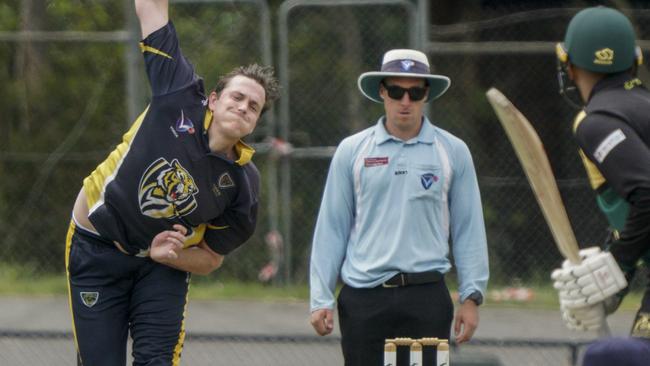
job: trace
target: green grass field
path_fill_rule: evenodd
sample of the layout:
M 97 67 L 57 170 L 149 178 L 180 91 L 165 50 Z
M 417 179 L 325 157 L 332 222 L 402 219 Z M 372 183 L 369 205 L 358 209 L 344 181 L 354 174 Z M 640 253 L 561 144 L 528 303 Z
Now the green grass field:
M 305 285 L 287 286 L 281 286 L 265 285 L 260 283 L 226 282 L 197 277 L 192 278 L 190 290 L 190 297 L 194 299 L 247 299 L 270 300 L 308 300 L 308 289 Z M 38 272 L 0 264 L 0 296 L 67 296 L 67 286 L 65 274 L 55 275 L 34 274 Z
M 190 289 L 190 298 L 206 300 L 214 299 L 227 300 L 294 301 L 307 301 L 309 297 L 309 290 L 306 284 L 284 286 L 266 285 L 259 283 L 247 283 L 232 281 L 223 281 L 194 277 Z M 0 266 L 0 296 L 65 296 L 67 292 L 67 286 L 64 274 L 56 275 L 34 275 L 32 271 L 27 271 L 9 266 Z M 490 284 L 489 293 L 485 306 L 507 306 L 512 307 L 554 309 L 558 308 L 557 295 L 550 282 L 547 284 L 529 287 L 535 295 L 528 301 L 497 301 L 490 297 L 490 293 L 503 287 L 498 284 Z M 642 293 L 636 291 L 629 294 L 621 305 L 621 309 L 635 310 L 641 301 Z

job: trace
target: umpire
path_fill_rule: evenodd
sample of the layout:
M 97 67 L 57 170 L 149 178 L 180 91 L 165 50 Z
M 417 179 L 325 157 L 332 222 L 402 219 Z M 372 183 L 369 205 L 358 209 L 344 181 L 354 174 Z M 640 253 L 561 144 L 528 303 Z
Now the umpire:
M 430 74 L 427 55 L 417 50 L 397 49 L 385 53 L 380 71 L 363 73 L 358 80 L 359 89 L 369 99 L 384 105 L 385 114 L 371 127 L 344 139 L 338 147 L 331 163 L 313 239 L 310 274 L 311 298 L 311 324 L 319 335 L 329 334 L 333 328 L 334 292 L 339 275 L 344 284 L 338 297 L 338 311 L 345 365 L 382 365 L 384 339 L 398 337 L 428 337 L 449 338 L 454 306 L 443 276 L 451 269 L 450 242 L 459 279 L 460 304 L 454 326 L 457 343 L 469 341 L 478 325 L 478 312 L 488 280 L 487 246 L 478 184 L 470 152 L 464 142 L 432 123 L 423 113 L 425 104 L 441 96 L 449 88 L 450 80 L 446 76 Z M 399 363 L 405 363 L 405 353 L 399 353 Z

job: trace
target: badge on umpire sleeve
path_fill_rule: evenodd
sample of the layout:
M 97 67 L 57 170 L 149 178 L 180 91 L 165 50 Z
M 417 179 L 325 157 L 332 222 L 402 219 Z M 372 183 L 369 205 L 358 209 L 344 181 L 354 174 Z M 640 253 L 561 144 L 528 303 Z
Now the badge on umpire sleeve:
M 80 292 L 80 296 L 82 301 L 84 305 L 90 308 L 94 306 L 97 302 L 98 301 L 99 293 L 97 292 Z

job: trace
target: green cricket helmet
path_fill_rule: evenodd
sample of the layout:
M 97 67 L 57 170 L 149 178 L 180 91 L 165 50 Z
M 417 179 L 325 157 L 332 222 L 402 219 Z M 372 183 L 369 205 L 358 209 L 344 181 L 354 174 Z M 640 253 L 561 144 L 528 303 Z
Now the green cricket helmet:
M 570 22 L 567 29 L 564 42 L 556 44 L 556 53 L 559 61 L 564 64 L 568 62 L 586 70 L 599 73 L 615 73 L 624 71 L 642 63 L 642 55 L 639 47 L 635 45 L 636 36 L 632 25 L 628 18 L 620 12 L 614 9 L 601 6 L 584 9 L 577 13 Z

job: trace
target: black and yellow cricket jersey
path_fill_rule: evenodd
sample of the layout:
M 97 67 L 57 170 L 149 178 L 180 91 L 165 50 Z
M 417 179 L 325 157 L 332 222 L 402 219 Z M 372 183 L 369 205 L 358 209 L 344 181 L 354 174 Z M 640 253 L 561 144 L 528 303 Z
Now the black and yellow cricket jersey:
M 625 272 L 633 271 L 639 259 L 643 257 L 650 261 L 650 94 L 639 79 L 624 72 L 605 77 L 595 85 L 584 111 L 576 119 L 574 126 L 574 133 L 593 188 L 598 194 L 598 205 L 608 218 L 610 225 L 620 233 L 620 238 L 610 246 L 610 250 Z
M 648 150 L 650 146 L 650 94 L 639 79 L 631 76 L 626 72 L 604 78 L 597 83 L 585 108 L 585 114 L 576 120 L 574 130 L 578 143 L 589 159 L 593 162 L 606 178 L 605 181 L 626 200 L 636 188 L 650 188 L 650 165 L 645 160 L 641 161 L 637 158 L 650 157 Z M 602 185 L 592 181 L 597 186 Z
M 146 255 L 153 237 L 161 231 L 170 230 L 173 224 L 183 224 L 189 231 L 186 246 L 197 245 L 203 238 L 213 250 L 221 254 L 227 254 L 247 240 L 253 233 L 256 222 L 259 188 L 259 173 L 251 160 L 254 150 L 242 142 L 237 143 L 238 161 L 210 152 L 207 132 L 212 114 L 206 107 L 207 103 L 202 79 L 195 74 L 193 67 L 181 52 L 174 26 L 171 22 L 144 39 L 140 45 L 143 52 L 153 95 L 151 103 L 123 137 L 123 141 L 110 154 L 83 182 L 90 212 L 89 218 L 101 236 L 117 243 L 128 252 L 135 255 Z

